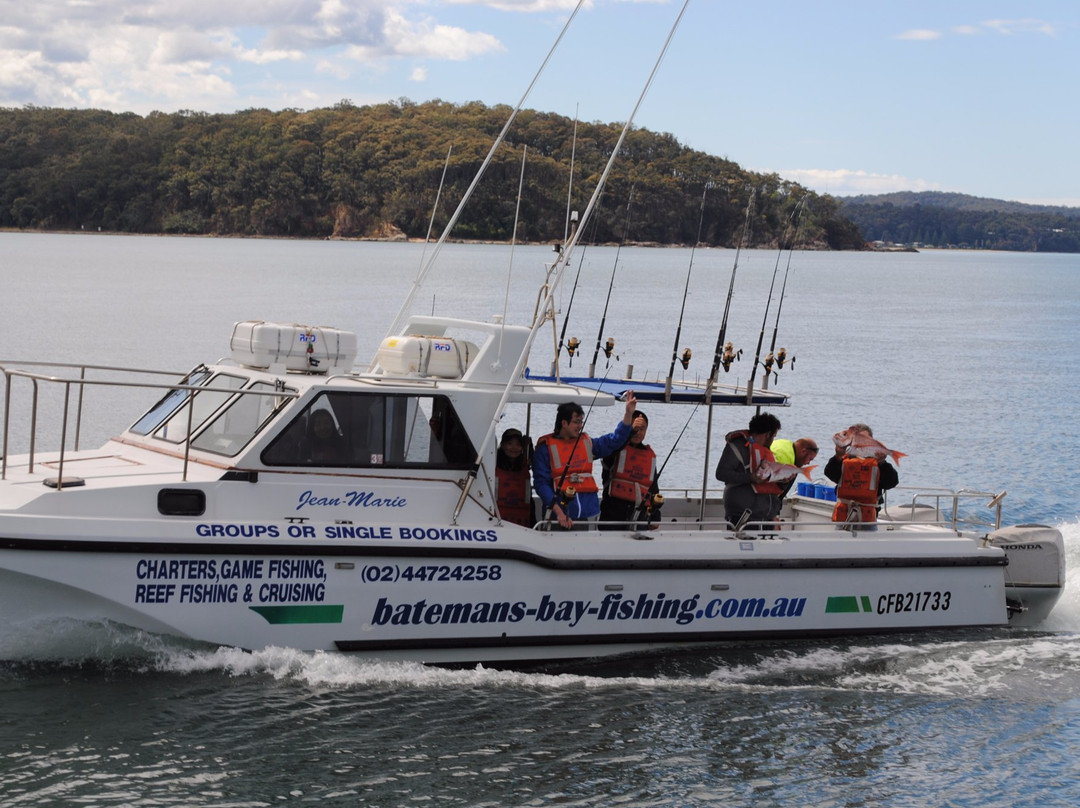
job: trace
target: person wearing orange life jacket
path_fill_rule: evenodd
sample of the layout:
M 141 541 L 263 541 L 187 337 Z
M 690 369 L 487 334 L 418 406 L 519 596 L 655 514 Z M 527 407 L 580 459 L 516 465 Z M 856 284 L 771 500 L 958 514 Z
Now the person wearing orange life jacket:
M 603 495 L 600 514 L 601 529 L 618 530 L 630 529 L 637 519 L 647 519 L 650 527 L 660 521 L 660 505 L 655 504 L 654 497 L 658 494 L 656 457 L 655 452 L 644 442 L 648 426 L 648 416 L 643 412 L 637 409 L 632 416 L 630 437 L 626 445 L 603 460 Z
M 531 528 L 536 522 L 532 499 L 532 491 L 530 481 L 530 449 L 525 438 L 519 430 L 511 428 L 504 431 L 496 455 L 497 502 L 499 513 L 503 520 Z
M 762 479 L 757 470 L 762 461 L 775 459 L 770 447 L 781 426 L 779 419 L 770 413 L 760 413 L 751 418 L 747 429 L 732 431 L 725 436 L 726 443 L 715 472 L 716 479 L 725 483 L 723 498 L 726 521 L 737 526 L 747 523 L 769 523 L 778 515 L 781 505 L 779 484 Z
M 632 415 L 636 408 L 636 398 L 633 391 L 628 391 L 625 398 L 626 409 L 622 420 L 610 434 L 592 438 L 583 432 L 584 412 L 581 406 L 571 401 L 560 405 L 557 412 L 554 431 L 538 439 L 532 462 L 534 488 L 542 503 L 545 515 L 550 513 L 563 529 L 572 529 L 575 521 L 595 521 L 600 511 L 598 487 L 592 473 L 593 462 L 611 454 L 623 446 L 630 436 Z M 569 489 L 573 489 L 574 495 L 568 497 Z
M 838 446 L 834 455 L 829 460 L 824 469 L 825 476 L 837 484 L 837 502 L 833 514 L 833 522 L 875 523 L 878 511 L 884 504 L 883 491 L 897 487 L 899 481 L 897 470 L 887 462 L 886 457 L 847 457 L 846 448 Z M 867 424 L 857 423 L 848 428 L 873 438 L 872 429 Z M 876 529 L 876 525 L 865 529 Z M 857 508 L 857 515 L 851 512 Z

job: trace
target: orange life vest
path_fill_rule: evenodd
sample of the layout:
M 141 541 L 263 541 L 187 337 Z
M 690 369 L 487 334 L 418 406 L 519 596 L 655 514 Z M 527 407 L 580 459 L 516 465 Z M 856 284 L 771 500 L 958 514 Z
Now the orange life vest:
M 656 457 L 652 449 L 647 446 L 635 446 L 627 444 L 619 453 L 611 470 L 608 493 L 613 497 L 640 505 L 647 496 L 655 475 Z
M 842 465 L 841 478 L 836 490 L 837 502 L 832 517 L 834 522 L 845 522 L 853 510 L 858 509 L 861 522 L 876 522 L 880 472 L 877 459 L 872 458 L 844 458 Z
M 771 449 L 765 446 L 751 441 L 747 441 L 747 445 L 750 453 L 750 467 L 751 473 L 755 472 L 759 466 L 764 460 L 776 461 Z M 763 483 L 753 483 L 752 486 L 755 492 L 759 494 L 763 494 L 778 495 L 782 493 L 781 487 L 776 482 L 767 482 Z
M 593 461 L 591 439 L 583 432 L 578 440 L 560 438 L 553 434 L 546 435 L 538 441 L 538 445 L 545 445 L 549 451 L 553 487 L 558 490 L 573 487 L 577 493 L 596 493 L 599 489 L 592 475 Z
M 497 490 L 497 503 L 499 512 L 503 519 L 511 522 L 529 527 L 532 527 L 532 513 L 529 468 L 526 466 L 518 470 L 505 469 L 496 466 Z

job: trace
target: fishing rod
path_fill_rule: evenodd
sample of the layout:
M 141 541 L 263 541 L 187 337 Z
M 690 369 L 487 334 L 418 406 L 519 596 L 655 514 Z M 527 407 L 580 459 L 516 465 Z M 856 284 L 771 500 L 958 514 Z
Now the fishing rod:
M 678 445 L 686 431 L 691 421 L 701 405 L 702 401 L 700 399 L 695 405 L 691 413 L 668 453 L 668 454 L 654 478 L 654 482 L 658 482 L 668 462 L 675 452 Z
M 752 366 L 750 377 L 747 384 L 746 405 L 752 404 L 754 382 L 758 365 L 760 361 L 761 353 L 767 321 L 768 315 L 771 305 L 779 263 L 780 255 L 779 253 L 777 259 L 772 276 L 763 319 Z
M 777 273 L 780 269 L 780 259 L 783 254 L 782 249 L 777 255 L 777 261 L 772 269 L 772 279 L 769 283 L 769 296 L 765 302 L 765 317 L 761 317 L 761 330 L 757 337 L 757 349 L 754 354 L 754 363 L 751 367 L 750 380 L 746 382 L 746 404 L 751 405 L 754 400 L 754 379 L 757 374 L 757 367 L 761 362 L 761 346 L 765 339 L 765 330 L 769 317 L 769 310 L 772 306 L 772 292 L 777 284 Z M 771 367 L 771 362 L 766 368 L 765 385 L 761 388 L 767 390 L 769 387 L 769 381 L 768 372 Z M 773 328 L 772 337 L 773 348 L 777 343 L 777 333 Z M 780 310 L 777 309 L 777 327 L 780 328 Z M 787 268 L 792 269 L 791 256 L 788 255 Z M 784 287 L 787 287 L 787 272 L 784 271 Z M 769 356 L 771 360 L 772 354 L 770 350 Z M 796 211 L 792 211 L 793 217 Z
M 575 277 L 555 354 L 555 358 L 551 375 L 556 375 L 559 361 L 563 347 L 570 314 L 576 294 L 584 262 L 584 258 L 588 242 L 583 245 L 581 254 L 578 260 L 578 267 Z M 570 353 L 570 366 L 572 366 L 573 356 L 577 349 L 578 341 L 572 337 L 568 349 Z M 593 240 L 595 240 L 599 217 L 595 216 L 592 221 L 593 231 Z M 602 194 L 597 204 L 598 209 L 602 201 Z
M 711 400 L 713 389 L 716 383 L 720 364 L 724 361 L 726 370 L 735 357 L 727 358 L 725 341 L 728 321 L 733 294 L 734 284 L 742 245 L 749 242 L 753 206 L 757 189 L 750 187 L 743 229 L 737 244 L 725 307 L 714 353 L 713 362 L 703 398 L 708 408 L 702 484 L 699 515 L 699 521 L 704 521 L 708 486 L 708 474 L 713 415 Z
M 796 205 L 789 220 L 794 222 L 791 239 L 788 248 L 788 257 L 779 300 L 769 352 L 766 357 L 765 364 L 766 373 L 763 388 L 768 389 L 769 374 L 775 361 L 781 370 L 786 359 L 786 352 L 782 347 L 779 354 L 775 354 L 779 322 L 786 291 L 786 286 L 790 271 L 792 254 L 798 239 L 799 228 L 801 227 L 801 209 L 806 197 L 804 196 Z
M 704 185 L 699 214 L 699 224 L 695 241 L 691 251 L 678 323 L 674 341 L 672 357 L 665 385 L 665 402 L 670 403 L 671 388 L 674 369 L 678 356 L 678 348 L 692 268 L 696 248 L 701 239 L 706 196 L 710 184 L 708 180 Z M 688 364 L 688 356 L 683 368 Z
M 706 402 L 711 401 L 712 390 L 716 382 L 719 367 L 723 358 L 723 353 L 736 273 L 742 246 L 749 238 L 752 211 L 755 199 L 756 189 L 751 188 L 745 216 L 744 226 L 736 250 L 723 317 L 717 339 L 713 362 L 706 388 Z
M 695 405 L 682 429 L 673 444 L 650 485 L 650 489 L 654 486 L 658 488 L 659 480 L 668 463 L 677 449 L 678 445 L 701 404 L 700 399 Z M 644 518 L 648 520 L 649 513 L 655 508 L 661 507 L 665 499 L 658 489 L 656 494 L 651 496 L 647 501 L 643 501 L 637 509 L 636 519 Z
M 621 249 L 627 237 L 631 219 L 631 208 L 634 189 L 631 185 L 627 206 L 623 237 L 617 249 L 609 284 L 603 313 L 598 333 L 592 361 L 588 371 L 589 378 L 594 375 L 596 362 L 601 346 L 601 341 L 605 324 Z M 614 341 L 610 339 L 604 349 L 606 356 L 610 360 L 612 350 L 614 346 Z

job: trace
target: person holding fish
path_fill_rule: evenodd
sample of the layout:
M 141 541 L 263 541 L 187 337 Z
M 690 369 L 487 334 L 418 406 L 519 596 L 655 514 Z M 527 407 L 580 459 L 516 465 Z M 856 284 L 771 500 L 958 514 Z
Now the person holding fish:
M 725 483 L 723 498 L 726 520 L 738 529 L 748 523 L 771 523 L 779 513 L 781 504 L 779 480 L 788 478 L 803 470 L 797 469 L 793 472 L 776 461 L 770 447 L 781 427 L 780 419 L 769 413 L 761 413 L 752 417 L 746 430 L 732 431 L 725 436 L 726 443 L 715 471 L 716 479 Z
M 794 483 L 798 473 L 803 473 L 808 479 L 812 479 L 809 472 L 818 466 L 807 466 L 817 455 L 819 451 L 818 445 L 812 438 L 802 437 L 793 441 L 782 439 L 775 439 L 770 447 L 777 462 L 789 466 L 792 471 L 791 476 L 785 481 L 780 482 L 781 492 L 781 498 L 787 495 Z
M 824 475 L 837 484 L 837 501 L 832 518 L 834 522 L 862 524 L 866 530 L 876 530 L 877 513 L 884 504 L 883 492 L 898 486 L 898 471 L 886 461 L 890 457 L 897 463 L 905 454 L 888 448 L 874 438 L 870 426 L 858 422 L 832 436 L 836 450 L 826 465 Z

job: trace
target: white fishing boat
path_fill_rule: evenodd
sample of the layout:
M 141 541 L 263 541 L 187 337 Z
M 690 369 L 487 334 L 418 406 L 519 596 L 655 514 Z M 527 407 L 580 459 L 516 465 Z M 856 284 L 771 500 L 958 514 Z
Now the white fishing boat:
M 344 331 L 264 323 L 238 323 L 232 337 L 232 360 L 196 368 L 178 383 L 144 382 L 162 388 L 162 398 L 126 430 L 97 449 L 4 454 L 0 487 L 0 619 L 6 630 L 32 631 L 56 618 L 114 622 L 153 632 L 250 649 L 279 646 L 448 662 L 586 657 L 732 639 L 819 636 L 983 626 L 1034 626 L 1046 616 L 1063 589 L 1064 555 L 1060 533 L 1046 526 L 1000 527 L 1000 498 L 986 526 L 960 523 L 963 499 L 992 499 L 973 492 L 926 491 L 885 509 L 873 534 L 831 522 L 831 504 L 815 491 L 789 497 L 781 524 L 728 526 L 718 495 L 668 491 L 659 528 L 580 532 L 523 527 L 501 520 L 495 503 L 494 450 L 481 448 L 504 400 L 536 406 L 576 401 L 589 408 L 614 403 L 613 395 L 566 381 L 536 380 L 515 372 L 514 362 L 529 342 L 529 327 L 416 316 L 382 346 L 374 372 L 353 373 L 354 339 Z M 79 388 L 90 398 L 111 381 L 85 369 L 34 371 L 7 363 L 4 446 L 19 385 L 62 385 L 74 413 Z M 318 457 L 310 432 L 320 413 L 331 415 L 338 444 Z M 663 385 L 607 381 L 607 389 L 635 389 L 640 401 L 664 401 Z M 745 390 L 716 387 L 710 406 L 746 405 Z M 784 406 L 788 399 L 774 391 L 757 391 L 754 405 Z
M 735 640 L 1037 625 L 1052 610 L 1065 581 L 1061 533 L 1045 525 L 1002 526 L 1002 495 L 957 490 L 895 491 L 872 533 L 834 522 L 826 491 L 814 486 L 787 498 L 778 523 L 728 525 L 719 491 L 666 491 L 661 523 L 598 531 L 555 531 L 546 518 L 530 528 L 502 520 L 496 501 L 494 436 L 509 406 L 547 409 L 572 400 L 592 412 L 634 391 L 639 401 L 675 406 L 719 407 L 786 407 L 783 393 L 710 383 L 698 385 L 532 376 L 526 366 L 580 232 L 577 228 L 553 261 L 534 322 L 524 325 L 416 315 L 406 305 L 364 371 L 355 369 L 357 340 L 348 330 L 256 321 L 235 324 L 227 358 L 165 381 L 148 371 L 4 361 L 4 422 L 0 501 L 0 636 L 46 630 L 57 620 L 108 621 L 150 632 L 248 649 L 276 646 L 448 663 L 581 658 Z M 145 388 L 158 389 L 159 401 L 99 449 L 78 448 L 83 411 L 107 389 L 145 397 Z M 42 452 L 35 443 L 45 411 L 37 392 L 58 390 L 58 447 Z M 28 451 L 12 455 L 14 424 L 23 424 Z M 970 503 L 990 507 L 986 520 L 969 517 Z

